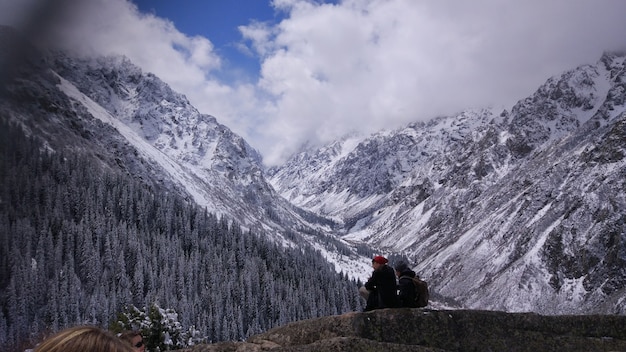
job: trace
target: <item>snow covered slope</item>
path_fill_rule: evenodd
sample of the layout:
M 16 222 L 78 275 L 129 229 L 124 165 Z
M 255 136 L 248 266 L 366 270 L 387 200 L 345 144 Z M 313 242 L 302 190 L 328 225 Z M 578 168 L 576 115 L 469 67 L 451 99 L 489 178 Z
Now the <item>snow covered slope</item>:
M 76 59 L 59 54 L 45 59 L 29 49 L 20 64 L 6 65 L 16 77 L 0 106 L 3 117 L 21 124 L 31 134 L 44 139 L 51 151 L 73 150 L 101 161 L 102 167 L 126 172 L 152 185 L 180 193 L 220 215 L 239 221 L 243 226 L 266 234 L 285 246 L 311 245 L 350 277 L 367 278 L 372 247 L 382 254 L 405 254 L 411 258 L 414 268 L 429 281 L 433 293 L 473 308 L 552 313 L 626 313 L 626 183 L 626 106 L 625 54 L 606 53 L 596 65 L 583 66 L 549 79 L 531 96 L 520 101 L 508 111 L 476 109 L 366 136 L 348 136 L 320 149 L 301 152 L 281 167 L 265 171 L 257 152 L 213 117 L 199 113 L 188 101 L 151 74 L 142 72 L 125 58 Z
M 540 311 L 546 313 L 577 313 L 581 312 L 626 313 L 626 217 L 625 159 L 626 125 L 624 54 L 606 53 L 596 65 L 583 66 L 551 78 L 532 95 L 516 104 L 510 111 L 494 112 L 489 110 L 467 111 L 455 116 L 441 117 L 424 124 L 413 124 L 397 130 L 377 133 L 350 145 L 348 154 L 334 152 L 342 141 L 316 151 L 308 151 L 295 156 L 285 166 L 271 170 L 271 182 L 278 191 L 297 205 L 333 218 L 344 224 L 343 239 L 363 241 L 391 252 L 403 252 L 411 257 L 418 272 L 430 281 L 433 290 L 468 307 L 514 311 Z
M 74 58 L 60 52 L 45 56 L 17 39 L 14 33 L 4 29 L 0 31 L 0 43 L 9 47 L 5 52 L 15 52 L 16 41 L 24 50 L 19 60 L 4 65 L 17 75 L 6 87 L 0 107 L 3 117 L 23 125 L 31 134 L 46 141 L 50 151 L 80 153 L 99 160 L 103 167 L 122 171 L 146 182 L 176 192 L 206 208 L 211 213 L 234 220 L 243 227 L 265 235 L 286 246 L 301 246 L 310 245 L 322 252 L 328 259 L 353 277 L 363 275 L 363 267 L 368 261 L 345 241 L 328 235 L 335 225 L 332 221 L 294 206 L 279 195 L 266 180 L 261 162 L 261 156 L 244 140 L 211 116 L 199 113 L 184 96 L 173 91 L 153 74 L 143 72 L 124 57 Z

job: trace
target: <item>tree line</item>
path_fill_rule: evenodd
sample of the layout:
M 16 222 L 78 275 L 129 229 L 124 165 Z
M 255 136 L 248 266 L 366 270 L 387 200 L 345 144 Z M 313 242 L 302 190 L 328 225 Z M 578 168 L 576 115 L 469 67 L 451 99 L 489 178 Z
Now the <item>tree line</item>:
M 175 310 L 183 326 L 193 326 L 210 341 L 237 340 L 292 321 L 362 309 L 355 282 L 340 274 L 316 251 L 307 247 L 289 248 L 272 241 L 271 234 L 246 232 L 235 222 L 216 216 L 175 194 L 148 185 L 128 175 L 107 170 L 98 163 L 77 153 L 45 150 L 43 142 L 24 134 L 20 127 L 1 121 L 0 126 L 0 346 L 12 346 L 39 338 L 42 334 L 78 324 L 93 324 L 106 327 L 125 306 L 149 307 L 154 304 Z

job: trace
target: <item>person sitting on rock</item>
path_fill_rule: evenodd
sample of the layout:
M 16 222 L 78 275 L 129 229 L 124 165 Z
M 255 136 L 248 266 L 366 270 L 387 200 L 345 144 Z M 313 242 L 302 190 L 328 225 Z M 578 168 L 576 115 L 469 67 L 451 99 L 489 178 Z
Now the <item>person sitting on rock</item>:
M 400 261 L 395 267 L 395 272 L 398 278 L 398 298 L 400 307 L 405 307 L 414 308 L 418 306 L 415 299 L 416 295 L 416 288 L 414 283 L 412 279 L 416 277 L 416 273 L 408 267 L 407 263 Z
M 388 261 L 384 256 L 375 256 L 372 261 L 373 272 L 371 276 L 360 290 L 361 295 L 366 299 L 366 306 L 364 311 L 370 311 L 375 309 L 392 308 L 398 307 L 399 305 L 397 294 L 397 289 L 396 278 L 394 273 L 394 269 L 387 265 Z

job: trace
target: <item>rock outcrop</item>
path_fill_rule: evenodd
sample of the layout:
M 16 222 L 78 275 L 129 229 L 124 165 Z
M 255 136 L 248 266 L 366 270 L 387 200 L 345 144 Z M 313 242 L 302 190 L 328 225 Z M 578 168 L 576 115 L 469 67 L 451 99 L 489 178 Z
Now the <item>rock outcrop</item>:
M 351 313 L 295 322 L 251 337 L 245 342 L 225 342 L 207 345 L 197 345 L 184 352 L 253 351 L 297 352 L 320 351 L 515 351 L 626 351 L 626 316 L 610 315 L 576 315 L 546 316 L 533 313 L 509 313 L 493 311 L 458 310 L 396 309 L 387 309 L 363 313 Z

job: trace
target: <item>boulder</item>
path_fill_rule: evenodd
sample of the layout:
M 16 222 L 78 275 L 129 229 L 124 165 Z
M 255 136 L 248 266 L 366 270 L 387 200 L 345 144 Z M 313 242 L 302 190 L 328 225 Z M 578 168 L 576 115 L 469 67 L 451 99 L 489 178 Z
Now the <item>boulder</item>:
M 626 316 L 608 315 L 569 315 L 549 316 L 532 313 L 510 313 L 494 311 L 407 309 L 387 309 L 361 313 L 356 312 L 301 321 L 288 324 L 251 337 L 245 342 L 225 342 L 208 345 L 200 345 L 189 348 L 186 352 L 267 351 L 283 352 L 334 351 L 514 351 L 586 351 L 626 351 Z

